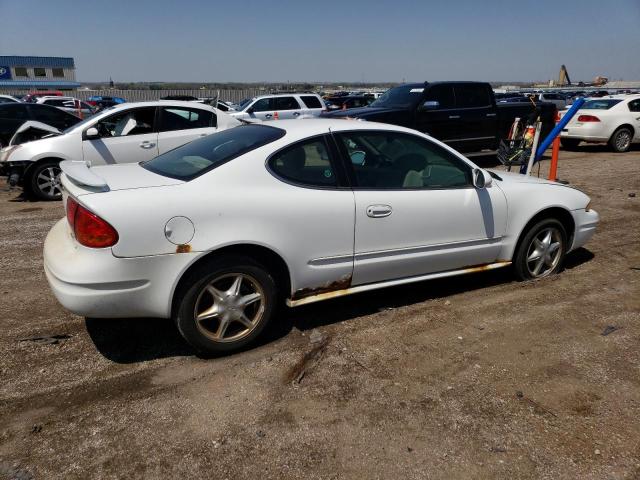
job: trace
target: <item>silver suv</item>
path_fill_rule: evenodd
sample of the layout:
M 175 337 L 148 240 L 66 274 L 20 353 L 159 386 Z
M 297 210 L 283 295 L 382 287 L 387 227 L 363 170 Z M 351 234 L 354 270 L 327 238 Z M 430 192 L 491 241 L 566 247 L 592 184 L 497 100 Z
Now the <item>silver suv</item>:
M 325 103 L 319 95 L 311 93 L 290 93 L 288 94 L 278 94 L 264 95 L 243 100 L 235 112 L 230 111 L 228 114 L 240 119 L 251 120 L 265 120 L 284 119 L 307 118 L 320 116 L 321 112 L 326 109 Z

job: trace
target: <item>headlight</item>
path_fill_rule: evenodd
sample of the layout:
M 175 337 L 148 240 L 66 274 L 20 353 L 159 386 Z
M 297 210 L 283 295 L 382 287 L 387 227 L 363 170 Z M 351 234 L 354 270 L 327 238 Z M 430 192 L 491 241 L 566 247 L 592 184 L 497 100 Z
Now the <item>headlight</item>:
M 21 147 L 21 145 L 13 145 L 11 146 L 5 147 L 1 149 L 0 150 L 0 162 L 4 162 L 8 161 L 9 157 L 13 151 L 14 152 L 17 149 Z

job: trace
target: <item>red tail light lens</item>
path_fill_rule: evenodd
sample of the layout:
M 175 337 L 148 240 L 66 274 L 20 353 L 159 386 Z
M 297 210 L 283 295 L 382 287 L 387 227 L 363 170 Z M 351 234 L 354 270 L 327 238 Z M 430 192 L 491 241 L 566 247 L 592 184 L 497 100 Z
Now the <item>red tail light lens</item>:
M 579 122 L 600 122 L 600 120 L 598 117 L 591 115 L 580 115 L 577 120 Z
M 119 237 L 117 231 L 107 222 L 78 203 L 70 197 L 68 197 L 67 204 L 67 218 L 77 240 L 82 245 L 93 248 L 104 248 L 112 246 L 117 242 Z

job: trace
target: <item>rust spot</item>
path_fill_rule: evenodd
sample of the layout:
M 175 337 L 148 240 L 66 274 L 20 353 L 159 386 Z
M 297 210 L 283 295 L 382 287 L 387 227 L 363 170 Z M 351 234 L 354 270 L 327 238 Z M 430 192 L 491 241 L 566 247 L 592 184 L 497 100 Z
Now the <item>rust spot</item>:
M 177 245 L 176 252 L 177 253 L 189 253 L 191 250 L 191 246 L 188 244 L 179 244 L 181 245 Z
M 299 384 L 307 373 L 312 370 L 315 365 L 319 362 L 330 340 L 328 336 L 316 345 L 309 351 L 304 354 L 295 365 L 292 366 L 285 376 L 285 383 L 292 383 Z
M 498 261 L 498 262 L 487 264 L 478 265 L 465 268 L 463 271 L 467 273 L 486 271 L 495 269 L 506 265 L 512 263 L 509 261 Z
M 347 289 L 351 286 L 352 275 L 346 275 L 337 280 L 318 287 L 308 287 L 296 290 L 290 299 L 294 300 L 298 300 L 302 298 L 335 291 Z

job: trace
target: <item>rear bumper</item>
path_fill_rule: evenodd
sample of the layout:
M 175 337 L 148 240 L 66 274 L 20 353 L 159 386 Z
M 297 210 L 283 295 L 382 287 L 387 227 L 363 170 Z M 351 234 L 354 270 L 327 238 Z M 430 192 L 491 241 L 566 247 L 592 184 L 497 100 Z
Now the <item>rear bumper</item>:
M 561 131 L 560 138 L 565 138 L 595 142 L 607 142 L 610 136 L 607 131 L 603 131 L 602 126 L 597 123 L 592 123 L 574 124 L 570 123 Z
M 570 250 L 572 250 L 584 246 L 591 238 L 594 234 L 599 221 L 599 214 L 594 210 L 587 211 L 583 209 L 579 210 L 571 211 L 575 224 L 575 229 L 573 241 Z
M 67 309 L 80 316 L 100 318 L 153 317 L 167 318 L 171 317 L 171 306 L 174 289 L 180 276 L 199 254 L 191 253 L 129 258 L 116 258 L 110 249 L 93 249 L 84 247 L 76 242 L 72 237 L 65 219 L 61 219 L 50 231 L 45 241 L 44 252 L 44 269 L 49 284 L 58 301 Z

